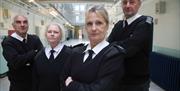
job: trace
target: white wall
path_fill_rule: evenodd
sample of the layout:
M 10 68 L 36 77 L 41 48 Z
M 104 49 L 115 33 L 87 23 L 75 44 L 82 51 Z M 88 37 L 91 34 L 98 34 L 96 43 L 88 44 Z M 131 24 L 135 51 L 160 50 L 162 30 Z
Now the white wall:
M 179 57 L 180 53 L 180 40 L 179 42 L 180 36 L 180 4 L 180 0 L 146 0 L 143 4 L 141 8 L 140 13 L 152 16 L 154 17 L 154 20 L 157 20 L 157 25 L 155 22 L 154 27 L 154 41 L 153 39 L 154 47 L 154 51 L 157 51 L 165 54 L 174 56 Z M 155 4 L 160 1 L 165 1 L 166 3 L 166 12 L 163 14 L 156 14 L 155 11 Z

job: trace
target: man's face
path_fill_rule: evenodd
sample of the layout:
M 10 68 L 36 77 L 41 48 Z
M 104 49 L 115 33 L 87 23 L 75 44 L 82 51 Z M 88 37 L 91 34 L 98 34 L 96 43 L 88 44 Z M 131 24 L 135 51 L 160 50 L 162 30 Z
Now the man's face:
M 13 24 L 12 24 L 15 30 L 18 35 L 22 36 L 26 35 L 26 34 L 28 30 L 28 21 L 26 17 L 22 16 L 17 16 L 14 20 Z
M 139 0 L 122 0 L 121 4 L 122 6 L 123 11 L 126 18 L 127 19 L 133 16 L 137 13 L 139 8 L 141 4 L 141 1 Z

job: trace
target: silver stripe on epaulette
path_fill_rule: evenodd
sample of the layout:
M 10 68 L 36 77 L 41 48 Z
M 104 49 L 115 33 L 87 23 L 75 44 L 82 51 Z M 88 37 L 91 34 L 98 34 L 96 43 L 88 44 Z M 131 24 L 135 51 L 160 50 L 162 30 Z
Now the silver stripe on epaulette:
M 150 24 L 152 24 L 153 20 L 151 17 L 147 17 L 146 22 Z

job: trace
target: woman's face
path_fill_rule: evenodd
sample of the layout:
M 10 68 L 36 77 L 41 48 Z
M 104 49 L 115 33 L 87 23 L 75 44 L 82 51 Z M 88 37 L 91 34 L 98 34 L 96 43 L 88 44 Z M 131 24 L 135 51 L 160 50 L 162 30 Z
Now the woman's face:
M 46 35 L 47 39 L 51 46 L 51 44 L 56 44 L 57 45 L 61 39 L 61 35 L 62 37 L 61 32 L 61 31 L 58 27 L 57 25 L 50 25 L 47 30 Z
M 104 40 L 105 37 L 108 29 L 108 26 L 103 16 L 100 14 L 96 12 L 89 12 L 86 16 L 86 29 L 88 36 L 89 39 L 91 43 L 95 44 L 95 45 L 99 43 L 103 40 Z

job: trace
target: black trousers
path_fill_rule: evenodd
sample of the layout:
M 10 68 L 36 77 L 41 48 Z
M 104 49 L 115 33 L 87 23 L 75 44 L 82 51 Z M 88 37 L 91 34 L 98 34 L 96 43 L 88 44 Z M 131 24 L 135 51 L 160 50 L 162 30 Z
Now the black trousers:
M 147 82 L 143 84 L 127 85 L 122 85 L 120 86 L 120 90 L 118 91 L 149 91 L 150 83 L 150 81 Z
M 31 85 L 25 86 L 26 85 L 21 85 L 17 84 L 19 85 L 14 85 L 10 84 L 10 86 L 9 91 L 32 91 L 32 86 Z

